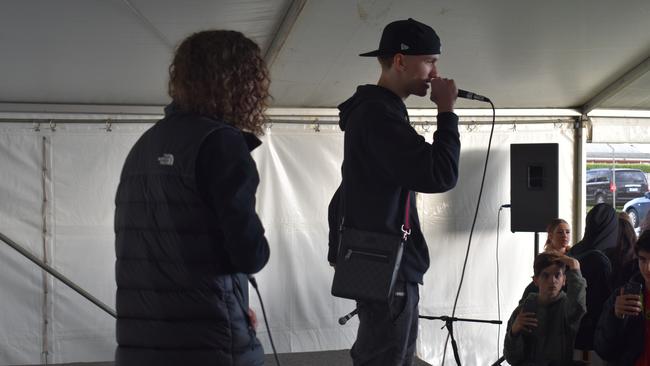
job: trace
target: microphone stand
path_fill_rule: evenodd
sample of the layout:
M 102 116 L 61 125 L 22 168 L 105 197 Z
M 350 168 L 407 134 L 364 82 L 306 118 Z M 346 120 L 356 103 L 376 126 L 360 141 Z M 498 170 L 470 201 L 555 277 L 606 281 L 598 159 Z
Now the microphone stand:
M 461 364 L 457 344 L 454 336 L 453 329 L 453 322 L 457 321 L 470 322 L 483 323 L 498 324 L 502 324 L 502 321 L 498 320 L 489 320 L 473 319 L 461 318 L 445 316 L 429 316 L 419 315 L 419 318 L 423 319 L 432 320 L 441 320 L 445 322 L 445 326 L 449 333 L 450 337 L 455 360 L 457 365 L 461 366 Z

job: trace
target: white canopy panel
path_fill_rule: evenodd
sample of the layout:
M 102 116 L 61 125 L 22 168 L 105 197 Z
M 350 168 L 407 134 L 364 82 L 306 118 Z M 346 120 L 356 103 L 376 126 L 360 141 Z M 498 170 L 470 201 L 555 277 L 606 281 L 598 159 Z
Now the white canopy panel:
M 650 110 L 650 73 L 648 73 L 631 83 L 620 92 L 604 102 L 602 106 L 604 108 L 619 108 L 642 109 Z
M 0 102 L 43 102 L 87 104 L 163 105 L 169 101 L 166 90 L 168 68 L 176 43 L 195 31 L 212 28 L 234 29 L 244 32 L 261 46 L 263 50 L 267 48 L 286 10 L 289 0 L 227 1 L 199 0 L 186 1 L 176 0 L 68 0 L 48 1 L 26 0 L 8 0 L 0 2 L 0 37 L 3 49 L 0 67 L 3 71 L 0 89 Z
M 441 74 L 455 79 L 461 87 L 489 96 L 499 107 L 568 107 L 581 105 L 602 88 L 614 81 L 618 74 L 639 63 L 647 55 L 650 38 L 650 3 L 644 0 L 615 3 L 608 1 L 554 1 L 550 2 L 492 1 L 410 1 L 382 0 L 353 2 L 345 1 L 308 2 L 273 67 L 273 91 L 276 106 L 333 106 L 352 93 L 357 84 L 377 82 L 380 69 L 375 59 L 358 57 L 359 53 L 376 49 L 383 27 L 392 20 L 411 17 L 433 26 L 441 38 L 443 46 L 439 66 Z M 423 98 L 410 98 L 410 107 L 430 107 L 431 103 Z
M 315 1 L 293 0 L 257 0 L 241 1 L 219 0 L 61 0 L 57 1 L 5 0 L 0 3 L 0 37 L 2 44 L 0 102 L 19 102 L 132 105 L 165 105 L 169 100 L 166 94 L 167 71 L 173 47 L 189 33 L 208 28 L 223 28 L 240 30 L 259 43 L 271 63 L 273 105 L 277 107 L 335 107 L 351 94 L 357 85 L 376 82 L 380 70 L 375 60 L 357 57 L 359 53 L 377 48 L 382 28 L 390 21 L 412 17 L 433 26 L 442 38 L 443 52 L 439 65 L 442 75 L 456 79 L 461 87 L 487 95 L 501 108 L 526 107 L 578 108 L 650 56 L 650 3 L 646 0 L 591 0 L 528 2 L 516 0 L 444 0 L 440 1 L 404 0 Z M 647 93 L 650 83 L 647 76 L 605 101 L 607 107 L 650 108 Z M 428 107 L 432 104 L 423 98 L 409 98 L 409 107 Z M 460 107 L 476 107 L 470 102 L 461 102 Z M 638 75 L 643 75 L 648 67 L 644 67 Z

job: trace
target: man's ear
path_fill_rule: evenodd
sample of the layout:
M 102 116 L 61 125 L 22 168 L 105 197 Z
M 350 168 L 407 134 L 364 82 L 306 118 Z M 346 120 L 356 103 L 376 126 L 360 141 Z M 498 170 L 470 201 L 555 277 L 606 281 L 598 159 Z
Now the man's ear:
M 393 68 L 394 66 L 397 71 L 404 71 L 405 67 L 405 58 L 403 54 L 398 53 L 393 56 Z
M 532 278 L 535 285 L 535 286 L 539 287 L 539 283 L 538 283 L 539 281 L 538 276 L 533 276 Z

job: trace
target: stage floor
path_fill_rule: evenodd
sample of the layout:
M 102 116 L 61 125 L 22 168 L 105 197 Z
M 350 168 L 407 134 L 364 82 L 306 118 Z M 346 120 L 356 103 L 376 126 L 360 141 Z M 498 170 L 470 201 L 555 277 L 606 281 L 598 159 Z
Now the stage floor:
M 293 353 L 283 353 L 278 356 L 283 366 L 330 366 L 334 365 L 341 366 L 352 366 L 352 362 L 349 354 L 349 350 L 337 350 L 335 351 L 309 352 Z M 93 363 L 80 363 L 58 364 L 49 364 L 49 366 L 114 366 L 114 362 L 95 362 Z M 265 357 L 265 366 L 275 366 L 276 362 L 272 354 L 267 354 Z M 431 365 L 417 358 L 413 366 L 431 366 Z M 42 366 L 40 365 L 32 365 L 35 366 Z

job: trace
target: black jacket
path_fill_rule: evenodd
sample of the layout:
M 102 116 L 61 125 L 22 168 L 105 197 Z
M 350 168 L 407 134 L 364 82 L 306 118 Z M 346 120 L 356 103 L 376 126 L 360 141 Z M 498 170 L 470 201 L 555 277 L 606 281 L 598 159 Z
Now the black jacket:
M 592 250 L 587 252 L 583 252 L 577 259 L 579 259 L 582 275 L 586 280 L 588 285 L 586 293 L 586 298 L 587 312 L 582 319 L 575 341 L 575 348 L 582 350 L 590 350 L 594 349 L 594 342 L 595 330 L 604 305 L 611 293 L 611 265 L 609 260 L 605 254 L 599 250 Z
M 173 106 L 166 108 L 167 116 L 144 133 L 129 153 L 124 165 L 116 197 L 115 230 L 116 234 L 117 330 L 116 365 L 257 365 L 263 362 L 263 352 L 246 315 L 248 304 L 248 283 L 245 274 L 259 271 L 268 262 L 269 250 L 262 225 L 255 211 L 255 193 L 259 180 L 258 174 L 242 132 L 223 122 L 178 111 Z
M 616 247 L 618 234 L 618 221 L 615 209 L 609 204 L 602 203 L 595 206 L 589 211 L 586 218 L 584 238 L 571 248 L 568 255 L 578 258 L 584 253 L 594 250 L 598 250 L 603 251 L 607 249 Z
M 639 273 L 639 266 L 636 258 L 633 258 L 623 263 L 617 256 L 617 247 L 614 248 L 609 248 L 604 250 L 604 254 L 608 257 L 612 266 L 612 275 L 610 280 L 611 284 L 610 288 L 616 288 L 624 286 L 630 279 Z
M 621 319 L 616 316 L 614 312 L 614 306 L 616 298 L 620 293 L 620 287 L 611 294 L 604 306 L 597 325 L 594 343 L 594 348 L 601 358 L 609 362 L 610 365 L 617 366 L 634 366 L 638 358 L 642 355 L 645 339 L 645 322 L 643 318 L 643 313 L 637 316 Z M 644 283 L 643 277 L 639 274 L 631 279 L 629 282 Z
M 345 226 L 370 231 L 398 234 L 404 219 L 404 211 L 407 192 L 439 193 L 452 189 L 457 183 L 460 146 L 457 116 L 453 113 L 439 113 L 438 118 L 438 127 L 432 144 L 427 143 L 409 123 L 406 106 L 398 96 L 388 89 L 373 85 L 359 86 L 354 95 L 339 106 L 340 114 L 340 128 L 345 131 L 344 158 L 342 166 L 343 181 L 331 201 L 329 208 L 329 224 L 330 228 L 328 261 L 335 263 L 341 219 L 345 215 Z M 429 265 L 429 257 L 427 245 L 420 229 L 415 197 L 411 197 L 410 216 L 412 233 L 406 245 L 400 272 L 406 281 L 422 283 L 422 278 Z
M 568 255 L 579 260 L 583 276 L 587 281 L 588 285 L 587 292 L 587 313 L 583 318 L 575 343 L 576 349 L 589 350 L 593 349 L 595 329 L 604 303 L 611 293 L 611 279 L 612 267 L 608 257 L 603 253 L 606 249 L 616 247 L 618 231 L 618 221 L 615 209 L 609 204 L 598 204 L 591 209 L 587 215 L 584 235 L 581 241 L 571 248 Z

